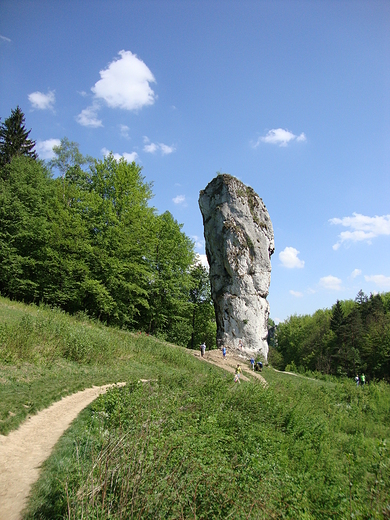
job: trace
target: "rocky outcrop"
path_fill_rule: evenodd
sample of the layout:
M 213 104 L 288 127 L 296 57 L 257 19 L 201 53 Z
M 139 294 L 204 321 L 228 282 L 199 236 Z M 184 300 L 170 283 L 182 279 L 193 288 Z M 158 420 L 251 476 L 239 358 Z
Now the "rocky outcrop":
M 217 323 L 217 344 L 241 352 L 245 355 L 261 354 L 267 360 L 268 349 L 267 338 L 267 325 L 269 313 L 269 305 L 266 299 L 270 285 L 271 267 L 270 258 L 274 251 L 274 237 L 272 224 L 267 210 L 262 200 L 253 190 L 234 177 L 226 174 L 220 174 L 209 183 L 205 189 L 200 192 L 199 205 L 203 217 L 207 256 L 210 269 L 210 279 Z

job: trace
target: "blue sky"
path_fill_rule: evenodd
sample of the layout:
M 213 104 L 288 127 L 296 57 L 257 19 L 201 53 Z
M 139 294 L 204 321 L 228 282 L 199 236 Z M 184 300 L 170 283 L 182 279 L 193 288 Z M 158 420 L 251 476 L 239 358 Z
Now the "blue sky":
M 317 1 L 141 0 L 81 1 L 0 0 L 0 115 L 3 121 L 18 104 L 22 109 L 41 158 L 50 158 L 51 146 L 64 136 L 79 143 L 81 152 L 100 159 L 108 150 L 141 164 L 146 180 L 154 182 L 154 204 L 160 213 L 169 210 L 196 244 L 198 253 L 204 254 L 203 224 L 198 205 L 198 194 L 219 171 L 234 175 L 253 188 L 266 203 L 274 228 L 276 249 L 272 259 L 272 276 L 269 298 L 272 319 L 279 320 L 331 306 L 338 299 L 354 298 L 361 288 L 365 293 L 390 291 L 390 1 Z

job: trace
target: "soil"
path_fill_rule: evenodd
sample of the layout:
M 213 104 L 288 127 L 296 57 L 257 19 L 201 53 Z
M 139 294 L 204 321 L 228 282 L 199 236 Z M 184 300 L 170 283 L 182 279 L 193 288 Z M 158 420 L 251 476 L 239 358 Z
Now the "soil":
M 47 459 L 56 443 L 64 432 L 81 411 L 101 394 L 114 385 L 107 385 L 99 387 L 93 387 L 66 397 L 62 399 L 36 415 L 30 417 L 16 430 L 5 436 L 0 435 L 0 520 L 19 520 L 22 512 L 26 505 L 31 486 L 38 478 L 41 464 Z
M 18 429 L 5 436 L 0 435 L 0 520 L 19 520 L 23 510 L 26 506 L 29 493 L 32 485 L 38 478 L 41 465 L 49 456 L 55 444 L 81 411 L 113 384 L 99 387 L 93 387 L 64 398 L 37 414 L 29 417 Z M 240 364 L 244 372 L 249 373 L 256 378 L 266 387 L 267 383 L 260 373 L 252 371 L 245 359 L 238 355 L 230 353 L 224 359 L 220 350 L 212 350 L 205 353 L 202 359 L 198 351 L 190 351 L 193 355 L 204 361 L 220 367 L 233 374 L 238 363 Z M 241 379 L 246 381 L 250 380 L 242 373 Z M 121 386 L 126 383 L 117 383 Z

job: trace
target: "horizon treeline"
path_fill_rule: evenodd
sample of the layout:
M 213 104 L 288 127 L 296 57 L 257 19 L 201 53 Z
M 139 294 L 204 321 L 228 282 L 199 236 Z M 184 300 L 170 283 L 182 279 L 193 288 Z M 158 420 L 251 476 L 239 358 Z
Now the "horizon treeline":
M 109 325 L 149 333 L 177 344 L 194 348 L 205 340 L 210 348 L 215 346 L 216 327 L 207 270 L 197 263 L 193 241 L 182 232 L 182 227 L 167 210 L 160 215 L 150 203 L 153 196 L 151 183 L 146 182 L 141 166 L 121 159 L 117 161 L 111 153 L 102 160 L 82 156 L 76 144 L 63 137 L 60 145 L 53 148 L 55 157 L 47 163 L 38 159 L 34 149 L 35 143 L 28 139 L 22 112 L 18 106 L 0 126 L 0 293 L 4 296 L 29 303 L 42 303 L 58 307 L 71 314 L 84 313 Z M 55 178 L 51 172 L 55 169 L 61 174 Z
M 318 371 L 325 374 L 354 377 L 363 373 L 370 379 L 385 379 L 390 382 L 390 292 L 367 296 L 361 289 L 354 300 L 337 301 L 331 309 L 317 310 L 313 315 L 291 316 L 286 321 L 274 326 L 270 344 L 270 361 L 273 366 L 280 369 L 303 373 L 310 371 Z

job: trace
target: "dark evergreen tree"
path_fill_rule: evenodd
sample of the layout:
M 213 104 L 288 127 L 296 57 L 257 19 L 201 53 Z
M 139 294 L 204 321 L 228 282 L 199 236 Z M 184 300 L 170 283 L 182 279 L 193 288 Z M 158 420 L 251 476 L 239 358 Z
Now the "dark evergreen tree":
M 25 127 L 25 117 L 19 106 L 15 110 L 11 110 L 11 116 L 4 121 L 4 123 L 0 123 L 0 168 L 3 168 L 5 165 L 10 163 L 13 157 L 18 156 L 26 156 L 35 159 L 38 157 L 34 149 L 35 145 L 35 141 L 33 141 L 28 138 L 31 130 L 27 131 Z
M 339 335 L 339 331 L 344 319 L 344 314 L 343 309 L 339 300 L 338 299 L 332 310 L 332 314 L 330 322 L 330 327 L 333 332 L 338 336 Z

